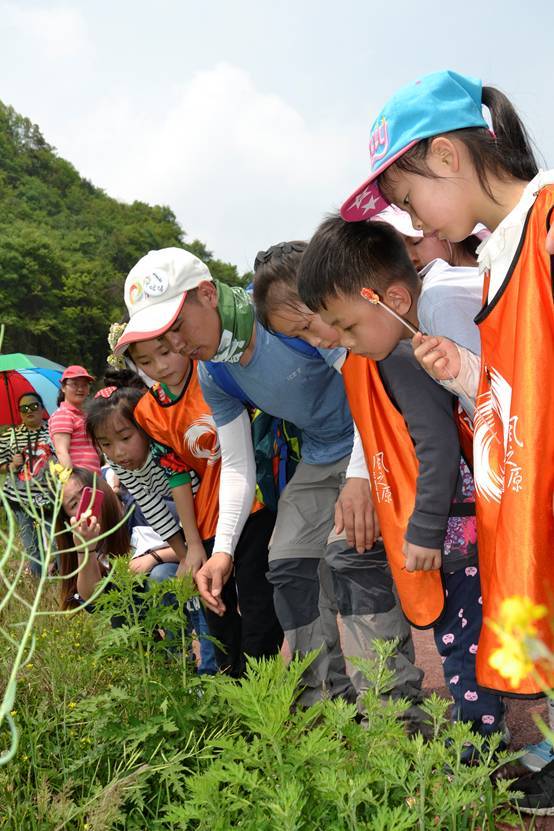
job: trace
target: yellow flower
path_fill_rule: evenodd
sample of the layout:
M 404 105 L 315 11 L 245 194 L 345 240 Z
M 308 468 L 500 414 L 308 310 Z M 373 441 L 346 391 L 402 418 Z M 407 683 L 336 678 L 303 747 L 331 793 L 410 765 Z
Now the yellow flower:
M 17 715 L 17 710 L 15 710 L 15 709 L 10 712 L 10 714 L 13 718 L 14 717 Z
M 545 617 L 547 613 L 547 609 L 543 604 L 538 605 L 533 603 L 529 598 L 514 596 L 505 599 L 501 605 L 500 616 L 498 623 L 501 629 L 510 632 L 518 632 L 522 635 L 535 635 L 537 631 L 534 625 L 535 622 Z
M 546 616 L 548 609 L 543 605 L 534 604 L 529 598 L 514 596 L 505 599 L 501 606 L 498 622 L 488 620 L 488 624 L 496 634 L 500 642 L 500 648 L 493 651 L 489 659 L 490 666 L 494 669 L 504 678 L 508 680 L 514 689 L 532 672 L 534 664 L 533 657 L 535 650 L 537 630 L 535 623 Z
M 29 663 L 26 665 L 26 669 L 32 669 L 33 667 L 33 663 Z
M 70 477 L 72 472 L 71 468 L 66 468 L 61 464 L 50 461 L 49 467 L 50 473 L 53 478 L 57 478 L 61 484 L 65 484 Z
M 75 702 L 71 701 L 68 705 L 69 708 L 72 709 L 76 708 L 77 704 Z
M 501 639 L 502 645 L 500 648 L 493 651 L 489 659 L 490 666 L 494 669 L 504 678 L 508 680 L 515 690 L 520 684 L 532 671 L 533 667 L 533 663 L 527 654 L 524 643 L 513 638 L 505 636 Z

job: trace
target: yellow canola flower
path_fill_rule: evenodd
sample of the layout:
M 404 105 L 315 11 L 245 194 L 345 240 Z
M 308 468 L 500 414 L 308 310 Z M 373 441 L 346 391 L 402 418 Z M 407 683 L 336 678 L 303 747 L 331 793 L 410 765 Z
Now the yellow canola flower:
M 503 678 L 507 679 L 514 689 L 518 688 L 522 680 L 526 678 L 532 671 L 533 667 L 533 662 L 528 656 L 523 642 L 518 641 L 514 638 L 505 637 L 501 639 L 503 645 L 492 652 L 489 661 L 490 666 L 498 672 Z
M 535 604 L 527 597 L 512 596 L 504 600 L 501 606 L 498 622 L 490 621 L 489 625 L 497 636 L 500 642 L 500 648 L 493 651 L 489 659 L 490 666 L 497 671 L 502 677 L 507 679 L 515 690 L 532 671 L 534 663 L 530 651 L 537 633 L 536 622 L 546 616 L 548 611 L 543 604 Z
M 72 469 L 64 467 L 62 464 L 50 461 L 49 467 L 50 473 L 53 478 L 57 478 L 62 484 L 66 483 L 70 477 L 72 473 Z
M 526 635 L 535 635 L 537 631 L 534 623 L 547 615 L 547 607 L 541 604 L 534 604 L 528 597 L 512 596 L 504 600 L 501 606 L 499 624 L 500 628 L 509 632 L 518 633 L 523 636 Z

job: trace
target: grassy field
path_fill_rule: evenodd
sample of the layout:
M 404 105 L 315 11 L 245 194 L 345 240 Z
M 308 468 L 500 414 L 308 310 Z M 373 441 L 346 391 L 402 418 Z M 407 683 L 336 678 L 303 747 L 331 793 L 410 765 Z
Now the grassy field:
M 389 682 L 386 645 L 380 663 L 363 665 L 372 689 L 366 696 L 367 723 L 360 725 L 355 707 L 342 701 L 325 701 L 307 710 L 294 707 L 303 670 L 309 658 L 286 667 L 281 658 L 252 664 L 241 684 L 225 677 L 200 678 L 196 673 L 184 627 L 183 607 L 192 587 L 176 583 L 178 608 L 160 607 L 161 586 L 144 591 L 123 560 L 117 562 L 112 579 L 117 588 L 103 595 L 93 615 L 82 611 L 70 616 L 57 613 L 57 585 L 49 579 L 44 585 L 39 614 L 33 625 L 36 646 L 31 657 L 22 663 L 11 713 L 18 732 L 18 748 L 13 760 L 0 768 L 0 830 L 5 831 L 84 831 L 182 829 L 268 831 L 342 831 L 422 829 L 494 829 L 511 816 L 505 807 L 505 783 L 495 789 L 489 776 L 496 762 L 470 768 L 460 765 L 460 751 L 468 736 L 464 727 L 446 722 L 446 702 L 431 697 L 428 706 L 435 739 L 409 738 L 399 717 L 402 704 L 385 704 L 380 696 Z M 16 593 L 0 611 L 0 625 L 4 640 L 0 661 L 2 679 L 7 680 L 38 583 L 21 576 Z M 21 551 L 16 550 L 3 572 L 4 584 L 15 576 Z M 109 623 L 115 614 L 125 617 L 124 625 L 114 630 Z M 9 738 L 5 723 L 0 734 L 1 750 L 7 749 Z M 158 638 L 159 627 L 174 634 L 172 641 Z

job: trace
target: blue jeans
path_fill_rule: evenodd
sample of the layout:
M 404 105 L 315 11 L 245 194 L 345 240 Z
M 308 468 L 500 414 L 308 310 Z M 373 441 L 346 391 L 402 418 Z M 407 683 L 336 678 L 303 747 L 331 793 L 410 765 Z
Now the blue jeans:
M 187 625 L 186 632 L 189 637 L 194 631 L 200 644 L 200 664 L 198 668 L 198 674 L 216 674 L 218 670 L 214 645 L 206 636 L 210 635 L 203 608 L 198 597 L 192 597 L 186 604 Z M 157 582 L 176 577 L 178 563 L 164 563 L 155 565 L 149 574 L 149 578 Z M 172 594 L 168 593 L 162 602 L 168 604 L 172 603 Z
M 19 507 L 12 505 L 15 518 L 19 528 L 21 540 L 27 556 L 30 562 L 30 570 L 33 576 L 40 577 L 42 573 L 42 565 L 43 563 L 39 538 L 40 528 L 35 524 L 35 520 Z M 46 530 L 48 533 L 50 529 L 50 524 L 47 519 Z

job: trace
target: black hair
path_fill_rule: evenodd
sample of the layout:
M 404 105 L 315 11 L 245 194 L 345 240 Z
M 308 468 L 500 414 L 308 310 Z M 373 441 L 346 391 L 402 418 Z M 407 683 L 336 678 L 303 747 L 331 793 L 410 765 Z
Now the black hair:
M 100 490 L 105 494 L 99 519 L 102 533 L 115 528 L 112 532 L 100 542 L 100 549 L 105 555 L 119 556 L 128 554 L 130 547 L 130 541 L 128 527 L 126 522 L 116 527 L 120 522 L 123 512 L 119 499 L 103 478 L 95 472 L 84 468 L 74 467 L 70 476 L 77 478 L 84 486 Z M 69 525 L 69 518 L 62 507 L 56 518 L 56 541 L 60 563 L 60 587 L 60 600 L 62 609 L 74 608 L 80 605 L 74 597 L 77 591 L 77 574 L 70 575 L 78 569 L 78 553 L 69 549 L 74 548 L 74 543 Z
M 131 423 L 144 434 L 142 429 L 135 419 L 134 410 L 144 393 L 141 389 L 134 387 L 119 387 L 107 397 L 98 394 L 86 404 L 85 411 L 87 432 L 96 447 L 96 434 L 98 430 L 115 412 L 122 417 Z M 117 387 L 117 383 L 110 385 Z
M 304 241 L 289 241 L 272 246 L 266 251 L 261 251 L 257 254 L 254 265 L 253 294 L 257 318 L 266 329 L 270 329 L 269 320 L 271 313 L 285 306 L 296 308 L 299 302 L 297 286 L 298 272 L 301 260 L 308 243 Z
M 64 384 L 67 382 L 63 381 L 61 383 L 60 389 L 59 389 L 56 401 L 58 408 L 60 405 L 65 399 Z
M 124 368 L 118 369 L 113 367 L 109 367 L 105 370 L 104 377 L 104 386 L 115 386 L 119 388 L 135 388 L 145 392 L 148 388 L 138 373 L 129 368 Z
M 482 86 L 482 103 L 489 109 L 493 132 L 485 128 L 465 128 L 443 134 L 446 138 L 456 138 L 462 142 L 467 150 L 481 186 L 488 197 L 497 202 L 490 185 L 488 173 L 506 181 L 511 177 L 528 182 L 538 174 L 538 167 L 530 137 L 516 110 L 504 93 L 493 87 Z M 426 161 L 428 150 L 436 135 L 422 140 L 404 154 L 379 177 L 379 187 L 385 197 L 390 196 L 388 176 L 388 172 L 394 173 L 394 169 L 438 179 L 430 169 Z
M 420 279 L 412 263 L 402 236 L 388 223 L 377 221 L 346 222 L 337 214 L 329 217 L 321 224 L 304 252 L 299 270 L 298 289 L 302 301 L 315 312 L 326 307 L 327 298 L 342 295 L 357 295 L 362 288 L 367 287 L 383 295 L 389 286 L 396 282 L 404 283 L 414 298 L 419 295 Z
M 41 407 L 44 408 L 44 403 L 41 397 L 38 393 L 31 389 L 30 391 L 23 393 L 19 396 L 17 400 L 17 405 L 19 409 L 20 402 L 23 398 L 31 396 L 35 398 L 38 402 Z

